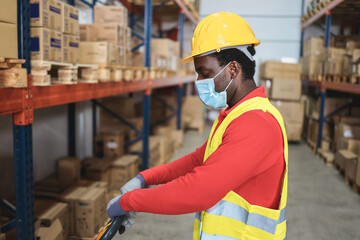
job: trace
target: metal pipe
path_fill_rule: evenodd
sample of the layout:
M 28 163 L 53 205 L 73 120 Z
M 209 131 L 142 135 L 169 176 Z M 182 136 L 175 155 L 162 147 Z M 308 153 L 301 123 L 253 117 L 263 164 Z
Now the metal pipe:
M 68 155 L 71 156 L 76 156 L 76 119 L 75 114 L 76 108 L 75 103 L 71 103 L 69 104 L 68 105 Z
M 182 8 L 179 15 L 179 29 L 178 40 L 180 43 L 180 56 L 181 60 L 183 58 L 183 54 L 184 32 L 184 12 Z
M 179 85 L 177 88 L 177 129 L 180 130 L 181 128 L 182 109 L 182 93 L 183 89 L 182 85 Z
M 331 30 L 330 32 L 331 26 L 331 15 L 330 11 L 327 11 L 326 14 L 326 25 L 325 42 L 325 48 L 328 48 L 330 44 L 330 36 Z
M 320 109 L 319 120 L 318 133 L 317 146 L 316 150 L 317 149 L 321 147 L 322 135 L 323 132 L 324 116 L 325 101 L 326 95 L 326 90 L 323 86 L 321 89 L 321 102 Z

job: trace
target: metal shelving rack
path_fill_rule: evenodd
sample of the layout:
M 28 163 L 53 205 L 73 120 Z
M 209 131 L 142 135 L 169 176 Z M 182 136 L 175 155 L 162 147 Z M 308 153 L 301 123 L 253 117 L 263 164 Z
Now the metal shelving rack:
M 19 59 L 26 59 L 24 66 L 28 73 L 28 87 L 20 89 L 0 89 L 0 116 L 13 114 L 13 133 L 16 200 L 16 208 L 7 202 L 3 203 L 17 218 L 1 227 L 1 232 L 6 232 L 12 229 L 16 228 L 17 239 L 35 239 L 34 228 L 34 209 L 33 170 L 32 137 L 33 110 L 37 109 L 65 104 L 68 104 L 69 155 L 76 155 L 75 149 L 75 103 L 80 101 L 93 100 L 93 126 L 94 136 L 96 133 L 96 103 L 95 99 L 127 93 L 143 91 L 144 95 L 143 115 L 144 119 L 143 131 L 141 131 L 141 136 L 138 140 L 143 140 L 143 169 L 148 168 L 148 149 L 151 89 L 177 86 L 177 107 L 176 112 L 178 129 L 181 129 L 181 100 L 183 84 L 194 82 L 194 76 L 172 77 L 161 79 L 146 79 L 134 82 L 115 82 L 92 84 L 64 85 L 56 85 L 45 87 L 33 87 L 30 72 L 30 0 L 17 0 L 18 6 L 18 35 Z M 145 0 L 144 9 L 136 12 L 144 15 L 144 37 L 138 36 L 144 40 L 145 50 L 145 66 L 150 70 L 151 31 L 153 6 L 151 0 Z M 174 0 L 179 7 L 179 38 L 181 49 L 183 49 L 183 39 L 184 15 L 196 24 L 197 19 L 193 16 L 181 0 Z M 130 10 L 130 23 L 134 24 L 134 6 L 126 0 L 117 0 Z M 93 8 L 96 4 L 97 0 L 90 3 L 85 0 L 78 0 Z M 69 4 L 74 5 L 76 0 L 66 0 Z
M 311 25 L 325 20 L 325 48 L 328 48 L 330 44 L 332 17 L 338 17 L 341 19 L 334 19 L 337 20 L 343 20 L 340 18 L 345 18 L 347 21 L 354 22 L 356 16 L 358 17 L 360 13 L 360 8 L 354 4 L 359 4 L 359 2 L 355 0 L 332 0 L 326 4 L 324 8 L 320 10 L 311 17 L 301 24 L 301 39 L 300 56 L 303 56 L 304 34 L 305 28 Z M 326 100 L 327 90 L 329 90 L 360 95 L 360 85 L 344 83 L 322 82 L 307 81 L 303 81 L 303 85 L 306 87 L 312 87 L 319 88 L 321 93 L 321 100 L 319 118 L 318 139 L 317 137 L 316 149 L 318 149 L 321 145 L 323 129 L 323 125 L 328 117 L 333 115 L 333 112 L 326 116 L 324 116 L 325 98 Z M 334 111 L 338 113 L 338 110 Z

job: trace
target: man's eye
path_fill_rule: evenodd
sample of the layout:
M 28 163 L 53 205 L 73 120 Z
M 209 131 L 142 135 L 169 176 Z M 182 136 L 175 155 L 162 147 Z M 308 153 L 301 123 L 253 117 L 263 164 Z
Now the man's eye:
M 204 73 L 203 78 L 209 78 L 209 74 L 205 74 Z

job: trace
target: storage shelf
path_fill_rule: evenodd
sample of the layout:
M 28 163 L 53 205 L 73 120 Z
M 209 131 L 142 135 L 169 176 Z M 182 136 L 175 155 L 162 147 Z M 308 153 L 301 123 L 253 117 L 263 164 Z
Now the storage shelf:
M 42 87 L 40 86 L 33 86 L 32 89 L 34 109 L 37 109 L 65 104 L 112 96 L 134 92 L 144 91 L 148 89 L 162 88 L 167 87 L 174 86 L 195 81 L 195 76 L 192 75 L 188 76 L 180 76 L 165 78 L 151 79 L 149 86 L 147 80 L 127 82 L 113 82 L 90 84 L 62 85 L 55 85 Z M 0 89 L 0 115 L 4 115 L 23 111 L 25 105 L 23 101 L 23 96 L 25 89 Z
M 25 90 L 23 89 L 19 89 L 13 88 L 15 89 L 6 88 L 2 88 L 4 89 L 0 89 L 0 116 L 14 113 L 21 112 L 24 108 L 23 95 Z
M 307 27 L 318 20 L 324 16 L 325 16 L 327 10 L 331 11 L 333 9 L 345 1 L 347 0 L 333 0 L 324 8 L 323 8 L 308 19 L 301 25 L 303 29 Z
M 359 94 L 360 96 L 360 84 L 341 83 L 325 82 L 307 81 L 303 81 L 303 85 L 315 87 L 322 87 L 325 89 L 327 89 L 342 92 L 350 93 L 355 94 Z

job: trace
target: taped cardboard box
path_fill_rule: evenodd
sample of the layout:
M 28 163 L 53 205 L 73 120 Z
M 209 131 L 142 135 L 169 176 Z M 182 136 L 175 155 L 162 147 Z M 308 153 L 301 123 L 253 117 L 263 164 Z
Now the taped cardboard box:
M 40 227 L 36 234 L 36 239 L 39 240 L 63 240 L 62 227 L 61 223 L 58 218 L 50 227 Z
M 124 155 L 113 162 L 111 169 L 111 189 L 119 189 L 128 181 L 137 175 L 139 171 L 140 157 L 136 155 Z
M 67 203 L 69 208 L 69 236 L 74 236 L 76 233 L 76 216 L 75 211 L 76 203 L 77 199 L 78 199 L 86 192 L 87 188 L 85 187 L 75 187 L 72 191 L 66 194 L 65 194 L 58 199 L 61 199 L 59 200 Z
M 160 157 L 160 146 L 159 139 L 155 136 L 150 136 L 149 141 L 149 167 L 153 167 L 158 165 Z M 142 141 L 138 141 L 138 142 L 129 147 L 129 151 L 132 152 L 137 153 L 142 152 L 143 146 L 143 145 Z
M 69 235 L 70 219 L 68 204 L 64 203 L 57 203 L 54 205 L 44 213 L 37 218 L 41 221 L 40 222 L 41 226 L 49 227 L 57 221 L 55 220 L 59 220 L 61 224 L 62 228 L 63 239 L 68 239 Z
M 281 79 L 285 79 L 300 80 L 300 64 L 292 64 L 273 61 L 266 61 L 260 65 L 260 78 L 264 80 L 272 79 L 276 78 Z
M 179 149 L 182 145 L 184 140 L 184 132 L 181 128 L 180 130 L 172 130 L 170 136 L 171 134 L 171 137 L 175 143 L 175 149 Z
M 280 101 L 281 100 L 277 101 L 271 100 L 271 104 L 276 107 L 281 114 L 285 122 L 288 121 L 294 121 L 301 122 L 303 121 L 304 111 L 304 104 L 300 102 Z
M 265 87 L 265 92 L 269 98 L 273 99 L 282 100 L 300 100 L 301 92 L 301 81 L 299 80 L 276 79 L 275 79 L 270 80 L 262 81 L 262 85 Z
M 115 62 L 115 52 L 114 45 L 110 43 L 104 42 L 80 42 L 79 46 L 80 52 L 80 63 L 91 64 L 103 64 L 107 65 L 114 64 Z
M 358 155 L 350 151 L 349 151 L 345 159 L 345 176 L 346 176 L 353 182 L 357 181 L 356 180 L 356 175 L 358 164 Z
M 110 42 L 117 46 L 117 45 L 125 47 L 126 31 L 126 27 L 118 24 L 116 23 L 99 23 L 95 24 L 81 24 L 80 27 L 80 35 L 81 41 L 99 41 Z
M 93 237 L 99 230 L 102 227 L 106 217 L 106 193 L 104 189 L 96 188 L 88 188 L 86 192 L 80 196 L 77 200 L 75 209 L 76 213 L 76 235 L 82 237 Z
M 48 29 L 43 27 L 31 27 L 31 60 L 40 60 L 49 61 L 51 60 L 50 39 L 51 34 L 51 30 Z
M 345 149 L 350 151 L 358 155 L 360 155 L 360 139 L 343 138 L 342 140 L 341 138 L 339 149 Z
M 347 161 L 352 159 L 353 158 L 357 156 L 353 153 L 351 151 L 342 149 L 342 150 L 337 151 L 336 155 L 335 156 L 334 162 L 340 169 L 345 170 Z
M 80 56 L 79 47 L 80 39 L 78 36 L 66 34 L 63 34 L 63 61 L 69 63 L 78 63 L 79 61 L 79 54 Z
M 50 58 L 52 61 L 61 62 L 62 62 L 63 56 L 63 48 L 62 43 L 63 37 L 62 33 L 54 30 L 50 30 Z
M 0 12 L 0 22 L 10 23 L 15 24 L 17 24 L 17 1 L 11 0 L 0 0 L 0 7 L 1 5 Z
M 60 32 L 62 31 L 62 20 L 64 16 L 64 13 L 62 7 L 61 1 L 57 0 L 48 0 L 49 2 L 49 24 L 50 29 Z
M 85 159 L 83 164 L 85 171 L 86 178 L 88 179 L 106 182 L 110 184 L 110 168 L 112 165 L 113 160 L 109 159 L 89 158 Z
M 78 36 L 79 36 L 80 32 L 79 25 L 79 10 L 76 8 L 66 3 L 62 3 L 63 18 L 62 19 L 62 31 L 63 33 L 72 34 Z
M 335 132 L 334 143 L 335 141 L 334 150 L 340 149 L 339 148 L 340 145 L 341 147 L 341 141 L 343 141 L 343 139 L 360 139 L 360 126 L 358 125 L 351 125 L 340 123 L 335 126 Z
M 49 13 L 50 1 L 48 0 L 30 0 L 30 26 L 43 27 L 49 28 L 50 26 L 50 18 L 49 20 L 50 11 Z
M 123 26 L 128 26 L 128 12 L 126 8 L 122 6 L 95 6 L 94 9 L 94 22 L 97 23 L 117 23 Z
M 107 158 L 116 158 L 120 157 L 124 155 L 125 147 L 125 142 L 124 135 L 122 131 L 103 131 L 102 133 L 103 137 L 104 149 L 104 157 Z
M 17 26 L 16 24 L 6 23 L 0 22 L 0 57 L 9 58 L 18 58 L 18 47 L 17 30 Z
M 324 48 L 324 39 L 320 38 L 309 38 L 309 39 L 305 41 L 303 54 L 304 56 L 315 55 L 319 55 L 319 56 L 323 54 Z
M 59 180 L 65 184 L 70 185 L 80 179 L 81 165 L 80 159 L 76 157 L 66 157 L 58 160 L 58 168 Z

